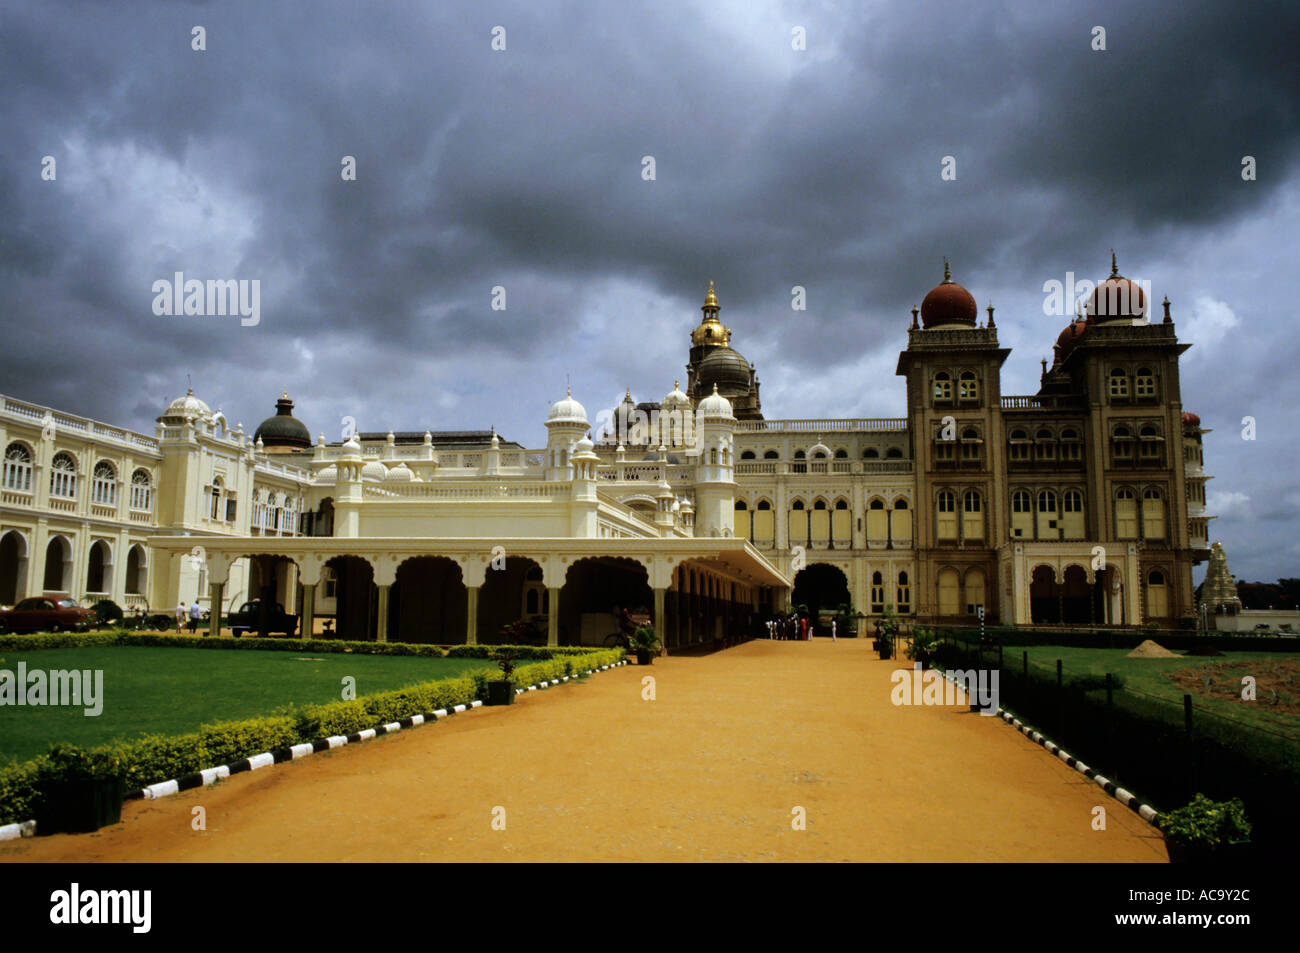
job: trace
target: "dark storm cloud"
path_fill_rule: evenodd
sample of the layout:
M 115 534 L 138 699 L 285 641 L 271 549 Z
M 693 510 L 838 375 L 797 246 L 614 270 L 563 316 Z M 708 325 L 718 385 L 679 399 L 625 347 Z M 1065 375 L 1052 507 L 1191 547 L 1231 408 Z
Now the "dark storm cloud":
M 1253 337 L 1228 336 L 1183 372 L 1187 403 L 1285 418 L 1300 398 L 1283 276 L 1259 266 L 1300 239 L 1294 220 L 1275 213 L 1296 203 L 1297 75 L 1291 48 L 1300 18 L 1293 4 L 949 3 L 825 6 L 606 4 L 295 3 L 5 5 L 0 13 L 0 322 L 0 391 L 149 431 L 162 399 L 183 392 L 187 372 L 203 397 L 252 427 L 287 387 L 310 426 L 333 439 L 344 414 L 370 429 L 498 425 L 511 438 L 538 443 L 546 402 L 561 395 L 566 373 L 592 416 L 628 383 L 640 399 L 658 399 L 680 372 L 705 281 L 715 279 L 736 344 L 758 367 L 770 416 L 902 413 L 902 384 L 890 376 L 911 308 L 940 277 L 943 254 L 981 303 L 995 297 L 1004 342 L 1018 343 L 1003 390 L 1028 391 L 1064 317 L 1042 315 L 1044 280 L 1105 275 L 1112 245 L 1126 274 L 1157 278 L 1181 322 L 1205 296 L 1230 306 Z M 153 316 L 151 283 L 180 269 L 192 278 L 261 278 L 263 322 Z M 1219 480 L 1257 500 L 1298 489 L 1279 462 L 1294 457 L 1295 440 L 1282 429 L 1252 446 L 1224 440 L 1207 461 Z M 1228 549 L 1267 545 L 1266 559 L 1297 566 L 1278 533 L 1300 529 L 1292 515 L 1266 534 L 1242 514 L 1218 522 Z M 809 312 L 790 311 L 790 287 L 808 288 Z M 40 158 L 59 158 L 58 182 L 39 180 Z M 1259 181 L 1241 181 L 1242 155 L 1258 159 Z M 207 52 L 189 49 L 194 24 L 207 27 Z M 342 156 L 356 156 L 358 181 L 340 180 Z M 490 29 L 506 26 L 508 51 L 492 52 Z M 507 288 L 508 310 L 490 310 L 493 287 Z M 807 28 L 808 51 L 790 47 L 794 25 Z M 1090 49 L 1095 25 L 1106 27 L 1107 51 Z M 953 155 L 958 179 L 941 181 L 940 162 Z M 657 161 L 655 182 L 640 178 L 643 155 Z

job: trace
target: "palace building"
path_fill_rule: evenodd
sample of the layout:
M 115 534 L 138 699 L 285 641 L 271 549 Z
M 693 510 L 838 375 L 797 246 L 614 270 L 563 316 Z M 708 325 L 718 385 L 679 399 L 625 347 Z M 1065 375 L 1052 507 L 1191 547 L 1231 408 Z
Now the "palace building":
M 948 273 L 913 312 L 896 370 L 906 389 L 907 417 L 892 419 L 764 418 L 756 369 L 734 348 L 712 282 L 689 342 L 686 382 L 659 401 L 634 402 L 630 391 L 593 441 L 589 413 L 571 394 L 554 403 L 545 422 L 546 442 L 531 449 L 490 431 L 395 430 L 354 433 L 336 444 L 312 438 L 286 393 L 251 437 L 190 392 L 166 408 L 149 436 L 0 396 L 0 446 L 5 447 L 0 503 L 0 605 L 41 593 L 169 610 L 183 600 L 230 610 L 253 598 L 280 603 L 308 629 L 327 616 L 341 637 L 448 643 L 501 640 L 510 625 L 532 624 L 553 644 L 598 643 L 614 629 L 613 606 L 646 606 L 669 649 L 749 629 L 770 612 L 802 604 L 816 615 L 850 605 L 867 620 L 891 611 L 910 621 L 1035 623 L 1179 626 L 1195 616 L 1191 567 L 1209 556 L 1200 422 L 1182 409 L 1178 368 L 1181 352 L 1166 298 L 1161 321 L 1151 321 L 1144 291 L 1113 269 L 1059 336 L 1034 395 L 1003 395 L 1000 377 L 1010 351 L 999 346 L 992 306 L 982 322 L 974 297 Z

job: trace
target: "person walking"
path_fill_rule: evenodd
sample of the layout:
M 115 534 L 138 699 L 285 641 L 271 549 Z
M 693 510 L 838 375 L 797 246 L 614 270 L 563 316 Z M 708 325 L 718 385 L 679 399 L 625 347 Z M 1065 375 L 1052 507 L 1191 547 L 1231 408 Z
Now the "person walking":
M 177 634 L 181 634 L 183 631 L 188 612 L 186 603 L 182 601 L 175 610 L 176 628 Z
M 837 642 L 837 625 L 836 620 L 832 620 L 831 624 L 831 628 L 832 638 L 833 642 Z
M 190 609 L 189 630 L 190 634 L 196 634 L 201 615 L 201 609 L 197 601 L 191 605 Z
M 807 617 L 801 616 L 799 620 L 799 629 L 801 640 L 805 641 L 810 640 L 808 621 Z

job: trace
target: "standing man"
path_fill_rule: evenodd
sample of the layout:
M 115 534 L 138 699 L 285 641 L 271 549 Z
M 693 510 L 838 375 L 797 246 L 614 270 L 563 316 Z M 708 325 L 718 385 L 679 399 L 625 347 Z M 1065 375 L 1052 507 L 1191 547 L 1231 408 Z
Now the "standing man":
M 182 601 L 175 610 L 176 628 L 177 634 L 182 634 L 188 612 L 186 604 Z
M 190 610 L 189 630 L 190 634 L 196 634 L 201 615 L 201 609 L 197 600 L 191 605 Z
M 832 620 L 831 624 L 832 638 L 833 642 L 837 642 L 837 624 L 836 620 Z

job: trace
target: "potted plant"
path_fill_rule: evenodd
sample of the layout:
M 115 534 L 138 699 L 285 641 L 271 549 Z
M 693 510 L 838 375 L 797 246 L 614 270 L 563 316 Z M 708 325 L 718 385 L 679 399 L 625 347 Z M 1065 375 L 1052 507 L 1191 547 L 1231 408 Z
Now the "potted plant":
M 631 640 L 632 645 L 637 657 L 638 665 L 649 665 L 653 663 L 653 658 L 660 646 L 659 641 L 652 626 L 641 626 L 634 630 Z
M 907 649 L 907 657 L 914 662 L 920 662 L 923 670 L 929 668 L 934 660 L 934 656 L 939 644 L 939 639 L 933 629 L 922 627 L 915 630 Z
M 897 618 L 893 611 L 892 605 L 886 605 L 883 618 L 880 624 L 879 636 L 875 643 L 875 647 L 883 661 L 893 657 L 894 641 L 899 629 Z
M 116 757 L 97 751 L 88 751 L 71 744 L 54 744 L 38 769 L 37 783 L 40 796 L 36 812 L 37 828 L 41 833 L 77 833 L 92 832 L 120 821 L 123 791 L 123 770 Z
M 1243 852 L 1248 848 L 1251 826 L 1245 816 L 1244 805 L 1240 798 L 1218 803 L 1198 792 L 1187 806 L 1159 815 L 1158 826 L 1165 837 L 1171 862 L 1178 863 L 1217 861 Z
M 491 653 L 490 657 L 496 661 L 502 673 L 502 678 L 487 682 L 487 705 L 511 705 L 515 698 L 515 688 L 512 676 L 515 668 L 515 664 L 519 657 L 517 653 L 508 649 L 498 649 Z

